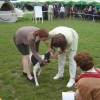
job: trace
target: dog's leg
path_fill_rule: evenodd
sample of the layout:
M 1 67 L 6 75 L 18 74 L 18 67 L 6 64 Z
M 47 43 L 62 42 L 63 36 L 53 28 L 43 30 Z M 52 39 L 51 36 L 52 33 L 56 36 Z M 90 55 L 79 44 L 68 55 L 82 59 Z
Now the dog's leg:
M 38 75 L 39 76 L 42 70 L 42 67 L 39 66 L 39 70 Z M 41 59 L 44 60 L 44 55 L 40 55 Z
M 39 61 L 33 68 L 34 79 L 35 81 L 36 86 L 40 86 L 39 85 L 36 74 L 38 69 L 40 68 L 40 66 Z
M 41 74 L 42 68 L 40 67 L 38 74 L 38 76 Z
M 31 59 L 32 55 L 32 53 L 31 50 L 29 55 L 30 63 L 30 67 L 32 63 Z

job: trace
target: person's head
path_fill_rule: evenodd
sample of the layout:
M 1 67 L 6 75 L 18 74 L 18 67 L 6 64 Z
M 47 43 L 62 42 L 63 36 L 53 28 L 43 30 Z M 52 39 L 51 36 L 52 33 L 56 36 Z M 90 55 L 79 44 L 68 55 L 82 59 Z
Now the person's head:
M 49 35 L 48 36 L 48 31 L 44 29 L 37 29 L 39 30 L 35 31 L 36 35 L 39 36 L 40 40 L 43 41 L 47 40 Z
M 62 52 L 66 49 L 67 45 L 67 42 L 64 35 L 59 33 L 59 34 L 56 35 L 52 38 L 51 43 L 51 47 L 53 50 L 54 46 L 56 48 L 60 47 L 62 51 Z
M 93 58 L 91 57 L 89 53 L 85 52 L 80 52 L 76 54 L 74 58 L 76 62 L 78 68 L 79 66 L 82 71 L 87 71 L 92 68 L 93 68 L 94 64 L 93 62 Z

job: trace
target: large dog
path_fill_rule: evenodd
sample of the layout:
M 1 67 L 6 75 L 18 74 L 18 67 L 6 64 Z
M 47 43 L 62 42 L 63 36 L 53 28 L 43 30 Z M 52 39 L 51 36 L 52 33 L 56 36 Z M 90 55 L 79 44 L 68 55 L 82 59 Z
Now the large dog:
M 42 65 L 41 67 L 38 61 L 32 54 L 32 51 L 30 54 L 30 59 L 33 65 L 33 73 L 36 86 L 40 86 L 39 85 L 37 78 L 37 74 L 36 76 L 38 70 L 39 70 L 38 75 L 40 75 L 42 69 Z M 50 57 L 51 53 L 49 52 L 45 53 L 44 55 L 40 55 L 41 59 L 44 60 L 48 63 L 50 62 Z

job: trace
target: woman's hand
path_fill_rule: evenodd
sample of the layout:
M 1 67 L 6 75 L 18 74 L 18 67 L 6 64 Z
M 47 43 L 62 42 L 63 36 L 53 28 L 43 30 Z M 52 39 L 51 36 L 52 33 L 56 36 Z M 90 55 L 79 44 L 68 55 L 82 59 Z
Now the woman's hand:
M 55 52 L 51 54 L 53 55 L 49 56 L 52 58 L 57 56 L 61 53 L 57 52 Z
M 49 48 L 48 47 L 48 52 L 54 53 L 55 51 L 55 49 Z
M 47 60 L 44 60 L 40 65 L 41 67 L 45 65 L 47 62 Z

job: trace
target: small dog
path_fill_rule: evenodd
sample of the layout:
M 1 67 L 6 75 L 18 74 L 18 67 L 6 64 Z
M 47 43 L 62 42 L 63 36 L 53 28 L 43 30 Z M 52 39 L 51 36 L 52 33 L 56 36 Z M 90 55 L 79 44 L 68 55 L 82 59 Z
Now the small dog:
M 39 70 L 38 74 L 39 76 L 42 70 L 42 65 L 41 67 L 38 61 L 32 54 L 32 51 L 30 54 L 30 61 L 32 62 L 33 66 L 33 73 L 36 86 L 40 86 L 39 85 L 36 74 L 38 70 Z M 40 55 L 41 59 L 47 62 L 48 64 L 50 61 L 50 57 L 51 53 L 50 52 L 46 52 L 48 53 L 45 53 L 45 55 Z

